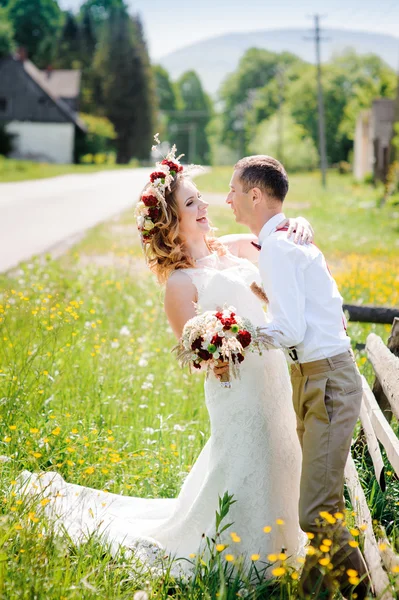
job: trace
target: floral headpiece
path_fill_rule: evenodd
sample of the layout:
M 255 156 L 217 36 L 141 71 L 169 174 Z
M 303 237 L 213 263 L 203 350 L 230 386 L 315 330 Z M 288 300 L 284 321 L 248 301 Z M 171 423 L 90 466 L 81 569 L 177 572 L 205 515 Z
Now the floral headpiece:
M 156 224 L 162 214 L 166 212 L 166 202 L 165 195 L 166 189 L 170 190 L 170 186 L 175 176 L 183 171 L 183 167 L 179 161 L 184 155 L 182 154 L 176 158 L 176 146 L 174 145 L 161 162 L 156 162 L 156 170 L 150 174 L 150 182 L 146 187 L 136 207 L 137 225 L 142 239 L 142 243 L 147 243 L 157 230 Z M 155 134 L 154 139 L 157 144 L 152 146 L 153 151 L 158 150 L 158 146 L 160 145 L 159 134 Z

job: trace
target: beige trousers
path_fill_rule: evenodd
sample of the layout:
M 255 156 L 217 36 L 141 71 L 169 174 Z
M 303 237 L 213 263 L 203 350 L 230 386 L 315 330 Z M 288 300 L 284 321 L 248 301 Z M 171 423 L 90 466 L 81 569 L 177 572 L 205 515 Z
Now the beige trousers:
M 297 419 L 297 431 L 303 454 L 300 487 L 299 516 L 301 529 L 306 532 L 327 534 L 325 528 L 320 528 L 320 512 L 325 511 L 331 514 L 344 511 L 344 470 L 350 448 L 354 427 L 359 415 L 362 396 L 362 381 L 351 350 L 330 358 L 291 366 L 291 378 L 293 390 L 293 401 Z M 353 539 L 347 528 L 340 524 L 331 533 L 342 550 L 336 554 L 342 566 L 343 578 L 341 590 L 347 581 L 346 569 L 357 569 L 360 578 L 365 574 L 369 585 L 366 566 L 359 550 L 348 545 L 349 541 Z

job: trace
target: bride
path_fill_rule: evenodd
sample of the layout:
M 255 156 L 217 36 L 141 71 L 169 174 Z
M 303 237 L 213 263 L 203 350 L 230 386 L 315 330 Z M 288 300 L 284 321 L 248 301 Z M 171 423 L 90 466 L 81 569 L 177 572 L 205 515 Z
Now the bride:
M 241 366 L 241 378 L 232 382 L 231 388 L 224 388 L 213 371 L 206 373 L 205 398 L 211 425 L 211 435 L 186 479 L 176 499 L 144 499 L 111 494 L 65 482 L 60 475 L 53 472 L 34 474 L 25 471 L 20 478 L 20 490 L 38 499 L 50 499 L 43 509 L 58 531 L 65 531 L 77 543 L 94 534 L 106 541 L 115 554 L 121 546 L 130 550 L 144 563 L 154 564 L 160 555 L 188 559 L 200 551 L 206 537 L 215 537 L 215 517 L 221 497 L 227 492 L 234 498 L 227 519 L 232 524 L 216 541 L 228 547 L 224 552 L 248 562 L 255 553 L 265 562 L 269 554 L 285 552 L 286 556 L 294 558 L 304 551 L 304 536 L 298 525 L 298 504 L 301 457 L 291 396 L 291 387 L 285 358 L 282 350 L 270 349 L 261 355 L 249 353 Z M 176 337 L 180 338 L 185 323 L 199 311 L 213 310 L 226 304 L 234 306 L 238 315 L 249 318 L 255 326 L 264 325 L 266 318 L 261 302 L 250 286 L 254 283 L 261 285 L 258 270 L 254 263 L 259 253 L 251 244 L 254 238 L 249 235 L 233 235 L 215 239 L 207 215 L 207 206 L 196 186 L 186 177 L 173 149 L 152 174 L 138 204 L 138 225 L 148 263 L 160 282 L 165 282 L 165 312 Z M 290 223 L 305 242 L 312 237 L 311 227 L 298 220 Z M 192 561 L 183 560 L 176 563 L 185 572 L 190 571 Z

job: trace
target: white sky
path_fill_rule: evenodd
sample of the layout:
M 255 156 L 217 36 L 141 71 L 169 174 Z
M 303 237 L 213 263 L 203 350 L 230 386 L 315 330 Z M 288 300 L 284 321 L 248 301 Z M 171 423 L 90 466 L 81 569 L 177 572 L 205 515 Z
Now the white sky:
M 154 60 L 172 51 L 208 37 L 234 32 L 287 28 L 311 27 L 313 21 L 308 17 L 317 13 L 326 16 L 321 21 L 321 27 L 349 29 L 385 33 L 399 37 L 399 0 L 277 0 L 246 0 L 244 4 L 241 0 L 126 0 L 132 11 L 141 15 L 151 57 Z M 76 11 L 82 2 L 78 0 L 58 0 L 62 8 Z

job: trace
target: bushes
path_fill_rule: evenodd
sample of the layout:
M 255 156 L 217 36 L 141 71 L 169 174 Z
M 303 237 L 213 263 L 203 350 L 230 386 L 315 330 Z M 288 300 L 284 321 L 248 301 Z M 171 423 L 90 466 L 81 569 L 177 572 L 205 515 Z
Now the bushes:
M 86 164 L 114 164 L 115 161 L 114 154 L 115 147 L 113 142 L 116 138 L 116 132 L 111 122 L 105 117 L 100 117 L 81 113 L 80 117 L 84 123 L 87 129 L 86 135 L 81 134 L 77 135 L 75 145 L 75 161 L 79 163 L 82 162 Z

